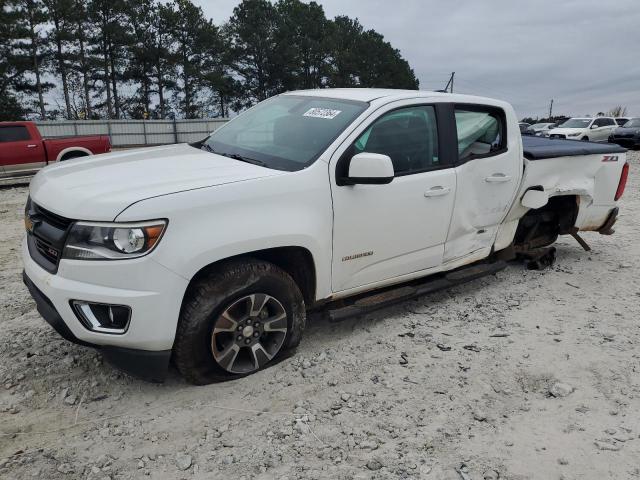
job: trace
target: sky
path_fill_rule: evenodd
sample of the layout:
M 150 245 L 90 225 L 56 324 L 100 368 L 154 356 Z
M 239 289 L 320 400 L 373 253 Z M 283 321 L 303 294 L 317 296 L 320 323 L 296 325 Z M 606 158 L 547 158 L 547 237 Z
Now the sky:
M 542 117 L 548 115 L 550 100 L 554 100 L 552 113 L 576 116 L 606 112 L 617 105 L 627 106 L 629 115 L 640 116 L 640 0 L 315 0 L 323 6 L 327 18 L 343 15 L 359 19 L 366 29 L 373 29 L 380 33 L 397 49 L 413 68 L 423 90 L 443 89 L 451 73 L 455 71 L 454 92 L 488 96 L 508 101 L 513 104 L 520 118 L 527 116 Z M 238 0 L 193 0 L 217 24 L 224 23 L 231 15 Z

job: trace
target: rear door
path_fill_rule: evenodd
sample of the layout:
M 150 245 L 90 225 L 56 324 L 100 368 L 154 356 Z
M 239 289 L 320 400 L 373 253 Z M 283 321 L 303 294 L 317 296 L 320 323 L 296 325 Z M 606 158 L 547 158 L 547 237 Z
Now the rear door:
M 438 267 L 441 263 L 456 191 L 456 180 L 452 162 L 448 159 L 452 144 L 446 149 L 436 105 L 418 105 L 405 101 L 381 108 L 375 118 L 359 127 L 348 141 L 334 155 L 332 163 L 335 167 L 331 184 L 334 212 L 332 287 L 334 293 L 367 285 L 374 286 L 398 277 Z M 395 177 L 391 183 L 380 185 L 342 185 L 335 179 L 344 176 L 351 158 L 361 152 L 385 154 L 392 159 Z
M 590 140 L 593 141 L 599 141 L 597 142 L 607 141 L 609 136 L 613 131 L 617 125 L 613 119 L 609 118 L 598 118 L 594 120 L 592 126 L 597 127 L 591 129 L 588 134 Z
M 522 165 L 522 146 L 519 132 L 515 130 L 515 114 L 494 106 L 457 104 L 452 106 L 455 125 L 452 127 L 457 137 L 457 159 L 456 174 L 457 190 L 454 210 L 445 248 L 444 262 L 454 262 L 468 257 L 481 258 L 489 254 L 499 226 L 511 205 L 520 181 Z M 509 130 L 506 125 L 514 125 L 514 131 Z
M 0 125 L 0 163 L 4 168 L 4 176 L 11 176 L 18 175 L 37 170 L 45 165 L 45 154 L 43 150 L 43 145 L 41 139 L 32 139 L 28 129 L 25 125 Z
M 603 126 L 603 130 L 602 141 L 608 141 L 609 136 L 611 135 L 618 126 L 618 125 L 613 118 L 604 118 Z

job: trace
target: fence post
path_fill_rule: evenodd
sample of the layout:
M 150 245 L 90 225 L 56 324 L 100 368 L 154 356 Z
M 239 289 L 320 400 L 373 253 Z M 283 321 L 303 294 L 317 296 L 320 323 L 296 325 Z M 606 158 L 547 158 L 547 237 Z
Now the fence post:
M 142 120 L 143 124 L 143 131 L 144 145 L 147 146 L 148 144 L 147 138 L 146 121 L 145 119 Z
M 78 136 L 78 126 L 75 120 L 73 122 L 74 131 L 74 135 L 77 136 Z
M 114 145 L 113 137 L 112 136 L 112 131 L 110 118 L 106 120 L 107 125 L 109 140 L 112 146 L 113 145 Z
M 177 126 L 175 117 L 172 119 L 173 123 L 174 142 L 174 143 L 178 144 L 178 137 Z

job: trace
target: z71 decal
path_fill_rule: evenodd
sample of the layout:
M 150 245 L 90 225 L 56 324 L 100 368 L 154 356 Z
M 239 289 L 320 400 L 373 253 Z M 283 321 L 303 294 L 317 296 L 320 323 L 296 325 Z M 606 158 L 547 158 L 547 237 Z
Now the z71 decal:
M 604 156 L 602 160 L 602 162 L 617 162 L 618 160 L 618 156 L 616 155 L 611 155 L 607 156 Z

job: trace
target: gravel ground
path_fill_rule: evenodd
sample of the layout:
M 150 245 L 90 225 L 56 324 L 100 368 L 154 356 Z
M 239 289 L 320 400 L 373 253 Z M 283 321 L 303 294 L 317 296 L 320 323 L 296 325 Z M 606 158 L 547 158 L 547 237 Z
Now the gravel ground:
M 173 371 L 164 385 L 146 384 L 113 370 L 97 352 L 64 342 L 38 315 L 22 281 L 19 243 L 23 234 L 22 214 L 27 188 L 0 189 L 0 478 L 95 479 L 162 478 L 314 479 L 398 478 L 457 479 L 640 479 L 640 352 L 637 347 L 640 336 L 640 235 L 639 152 L 629 153 L 632 169 L 615 235 L 608 237 L 589 232 L 584 235 L 594 250 L 585 253 L 570 237 L 558 242 L 558 261 L 552 269 L 534 273 L 515 263 L 496 275 L 396 306 L 366 317 L 335 324 L 312 318 L 298 354 L 246 379 L 203 387 L 189 386 Z

